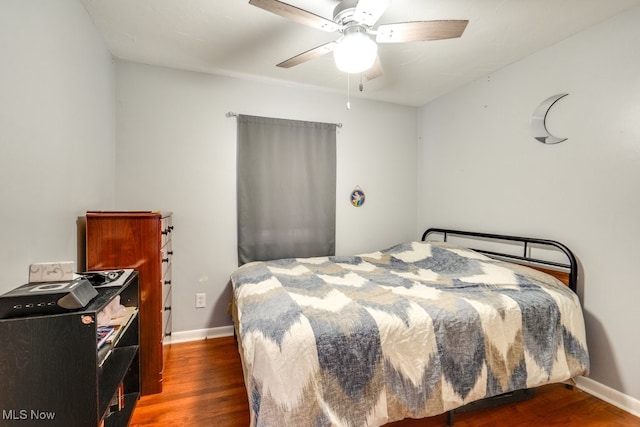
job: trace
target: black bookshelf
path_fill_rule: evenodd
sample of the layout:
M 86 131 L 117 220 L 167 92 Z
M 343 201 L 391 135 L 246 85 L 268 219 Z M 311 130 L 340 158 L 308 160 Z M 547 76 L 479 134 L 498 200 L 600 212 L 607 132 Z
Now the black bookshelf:
M 138 273 L 134 271 L 122 286 L 98 288 L 98 295 L 82 309 L 59 314 L 0 319 L 0 426 L 97 426 L 114 427 L 127 426 L 140 394 L 139 329 L 138 309 L 139 303 Z M 119 294 L 121 304 L 127 307 L 125 319 L 109 343 L 97 349 L 96 334 L 98 314 Z M 113 402 L 118 400 L 120 394 L 122 404 L 114 407 Z

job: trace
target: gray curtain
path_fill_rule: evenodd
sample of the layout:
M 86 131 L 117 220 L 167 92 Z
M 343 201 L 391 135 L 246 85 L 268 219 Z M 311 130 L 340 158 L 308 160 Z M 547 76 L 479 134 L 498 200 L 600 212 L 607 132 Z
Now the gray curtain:
M 237 168 L 238 257 L 240 265 L 252 261 L 299 257 L 335 255 L 336 147 L 336 124 L 331 124 L 238 115 Z

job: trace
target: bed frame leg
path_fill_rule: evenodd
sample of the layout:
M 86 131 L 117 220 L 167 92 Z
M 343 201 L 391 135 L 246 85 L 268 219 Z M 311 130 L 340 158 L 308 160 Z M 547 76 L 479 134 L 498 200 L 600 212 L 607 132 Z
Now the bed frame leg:
M 454 424 L 454 412 L 455 411 L 451 410 L 447 412 L 447 425 L 449 426 L 453 426 Z

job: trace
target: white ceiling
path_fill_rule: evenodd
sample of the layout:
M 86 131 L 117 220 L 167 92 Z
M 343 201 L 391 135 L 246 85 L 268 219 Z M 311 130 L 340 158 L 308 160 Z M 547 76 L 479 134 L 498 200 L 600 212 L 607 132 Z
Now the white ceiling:
M 339 33 L 328 33 L 293 22 L 253 6 L 246 0 L 81 0 L 114 57 L 144 63 L 181 69 L 316 87 L 342 92 L 347 91 L 347 75 L 335 69 L 332 53 L 288 69 L 276 67 L 277 63 L 339 37 Z M 566 38 L 633 6 L 640 4 L 639 0 L 394 0 L 378 23 L 447 19 L 465 19 L 470 21 L 461 39 L 379 45 L 379 53 L 385 72 L 384 76 L 364 83 L 364 91 L 359 93 L 357 87 L 359 76 L 352 76 L 350 95 L 412 106 L 420 106 L 439 96 Z M 331 20 L 337 0 L 285 0 L 290 4 Z

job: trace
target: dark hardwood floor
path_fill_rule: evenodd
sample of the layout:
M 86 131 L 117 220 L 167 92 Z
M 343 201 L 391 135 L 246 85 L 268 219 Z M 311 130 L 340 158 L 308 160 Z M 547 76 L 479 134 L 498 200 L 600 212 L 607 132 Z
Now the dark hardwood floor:
M 228 337 L 168 345 L 165 348 L 164 383 L 163 393 L 141 397 L 129 426 L 176 426 L 187 427 L 194 426 L 243 427 L 249 425 L 248 403 L 237 346 L 233 337 Z M 640 419 L 576 388 L 570 390 L 559 384 L 538 387 L 536 397 L 527 401 L 455 415 L 455 427 L 506 426 L 534 426 L 538 427 L 569 426 L 583 427 L 608 426 L 640 426 Z M 387 427 L 446 426 L 445 414 L 420 420 L 409 419 L 390 424 Z M 275 426 L 280 427 L 305 427 L 301 426 Z

